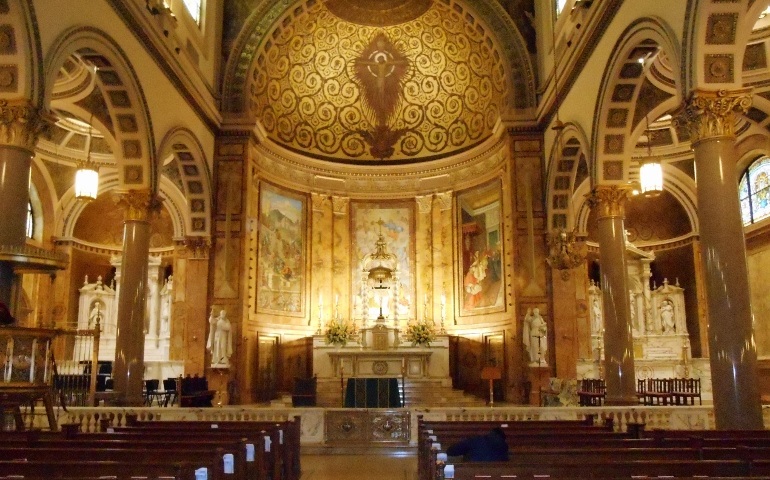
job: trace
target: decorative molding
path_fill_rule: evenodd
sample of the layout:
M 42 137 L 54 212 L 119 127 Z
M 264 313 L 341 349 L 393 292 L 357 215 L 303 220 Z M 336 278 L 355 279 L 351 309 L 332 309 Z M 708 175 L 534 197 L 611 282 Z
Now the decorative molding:
M 154 195 L 148 190 L 129 190 L 125 192 L 116 193 L 116 203 L 120 206 L 126 209 L 124 218 L 128 221 L 148 221 L 151 215 L 159 211 L 162 204 L 162 199 L 158 196 Z
M 681 114 L 674 120 L 676 125 L 683 124 L 689 131 L 692 144 L 694 145 L 700 141 L 718 137 L 735 137 L 735 111 L 745 115 L 752 103 L 752 88 L 745 88 L 737 90 L 726 90 L 710 91 L 697 89 L 693 92 Z
M 27 99 L 7 100 L 0 100 L 0 145 L 20 147 L 28 150 L 33 151 L 39 136 L 47 124 L 44 120 L 40 110 L 36 109 Z
M 446 192 L 438 193 L 435 196 L 435 200 L 438 206 L 440 211 L 446 211 L 451 209 L 452 205 L 452 200 L 453 196 L 451 191 Z
M 599 207 L 597 218 L 600 219 L 624 216 L 625 204 L 631 190 L 629 186 L 607 185 L 596 185 L 590 193 L 586 195 L 587 201 L 590 208 Z

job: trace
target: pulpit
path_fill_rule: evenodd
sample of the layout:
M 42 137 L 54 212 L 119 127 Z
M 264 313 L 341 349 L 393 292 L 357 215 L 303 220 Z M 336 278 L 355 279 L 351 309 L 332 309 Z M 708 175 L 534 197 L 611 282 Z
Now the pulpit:
M 3 413 L 2 430 L 24 429 L 20 411 L 22 405 L 34 406 L 35 402 L 42 399 L 51 431 L 57 430 L 57 424 L 53 409 L 51 380 L 53 372 L 52 359 L 52 340 L 59 333 L 57 330 L 13 327 L 1 327 L 0 332 L 0 362 L 3 366 L 2 378 L 0 382 L 0 407 Z

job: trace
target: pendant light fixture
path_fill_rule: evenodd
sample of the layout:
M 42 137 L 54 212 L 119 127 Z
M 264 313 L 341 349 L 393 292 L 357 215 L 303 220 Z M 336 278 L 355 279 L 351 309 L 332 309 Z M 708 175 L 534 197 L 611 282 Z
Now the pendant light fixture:
M 98 164 L 91 159 L 91 148 L 93 139 L 92 130 L 93 114 L 91 114 L 91 118 L 89 122 L 89 131 L 86 149 L 86 157 L 84 161 L 79 161 L 75 177 L 75 198 L 86 201 L 94 200 L 97 196 L 98 192 L 99 181 Z

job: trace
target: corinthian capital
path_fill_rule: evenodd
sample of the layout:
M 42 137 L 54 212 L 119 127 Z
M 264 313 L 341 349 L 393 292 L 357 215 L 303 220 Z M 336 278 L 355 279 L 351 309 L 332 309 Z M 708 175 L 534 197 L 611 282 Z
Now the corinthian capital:
M 2 99 L 0 102 L 0 145 L 6 145 L 24 148 L 29 150 L 33 150 L 37 142 L 38 136 L 45 126 L 41 113 L 27 99 L 8 100 Z
M 130 190 L 116 194 L 116 203 L 120 206 L 125 208 L 125 220 L 142 221 L 147 221 L 152 214 L 156 213 L 160 210 L 162 203 L 162 199 L 156 195 L 151 194 L 150 190 Z
M 209 257 L 209 253 L 211 246 L 211 238 L 204 236 L 186 236 L 183 243 L 188 255 L 188 258 L 195 259 L 206 259 Z
M 698 90 L 693 91 L 683 111 L 674 122 L 682 124 L 689 130 L 691 143 L 694 144 L 701 140 L 718 137 L 734 137 L 735 111 L 745 115 L 752 103 L 751 87 L 737 90 L 720 90 L 716 91 Z
M 598 208 L 598 219 L 614 217 L 624 217 L 624 212 L 625 202 L 630 192 L 630 187 L 623 185 L 596 185 L 590 193 L 586 195 L 590 208 Z

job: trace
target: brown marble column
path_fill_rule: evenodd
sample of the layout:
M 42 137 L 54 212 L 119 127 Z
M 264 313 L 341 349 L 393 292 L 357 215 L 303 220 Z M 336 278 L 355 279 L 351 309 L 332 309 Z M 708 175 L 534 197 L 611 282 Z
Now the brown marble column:
M 160 206 L 159 200 L 147 190 L 132 190 L 119 195 L 119 204 L 125 208 L 125 216 L 120 287 L 118 302 L 115 362 L 113 370 L 114 388 L 117 393 L 116 401 L 119 405 L 138 406 L 143 404 L 142 387 L 144 371 L 144 326 L 145 320 L 150 232 L 149 215 Z
M 0 203 L 3 213 L 2 229 L 0 227 L 0 248 L 11 250 L 23 247 L 26 242 L 26 225 L 29 194 L 31 162 L 38 134 L 43 123 L 39 112 L 25 99 L 17 100 L 0 100 Z M 12 301 L 12 292 L 14 280 L 13 264 L 6 262 L 0 262 L 0 301 L 13 308 Z
M 624 208 L 629 190 L 622 186 L 599 185 L 595 187 L 589 196 L 589 201 L 592 208 L 597 208 L 601 279 L 601 288 L 603 295 L 604 320 L 605 326 L 604 337 L 606 396 L 606 405 L 637 405 L 633 351 L 633 342 L 627 278 L 624 219 Z
M 757 353 L 753 330 L 745 244 L 738 192 L 734 127 L 736 111 L 746 113 L 751 104 L 751 89 L 743 89 L 732 91 L 694 91 L 688 101 L 682 118 L 689 127 L 695 160 L 702 263 L 704 268 L 709 324 L 708 333 L 716 429 L 763 429 L 763 423 L 757 373 Z

